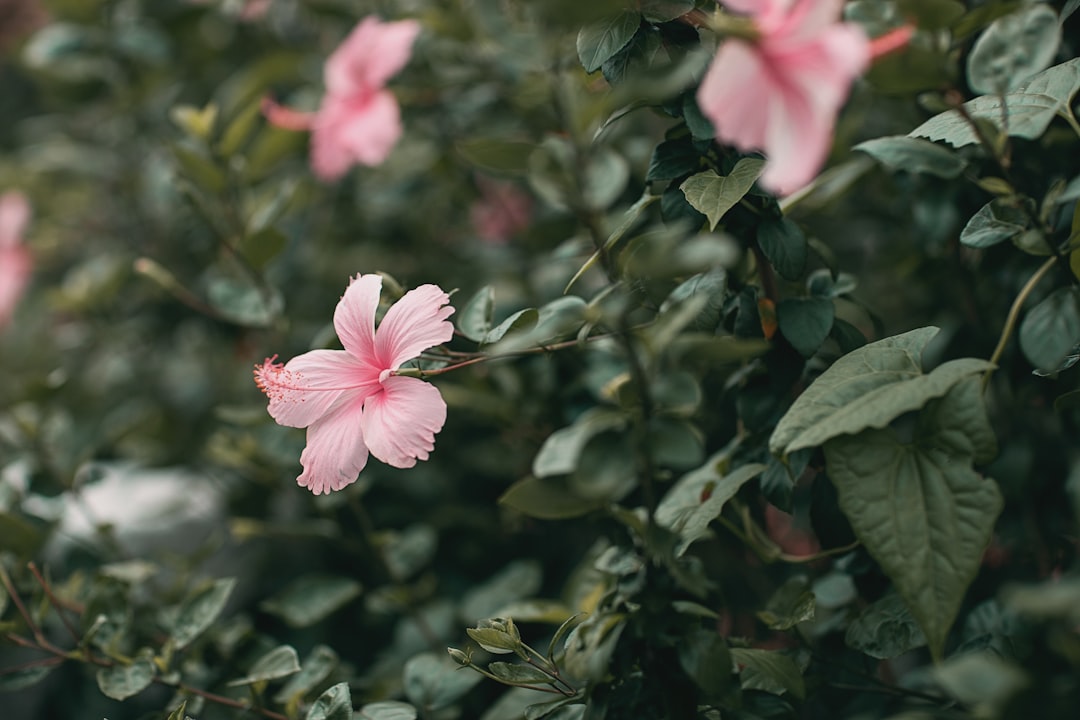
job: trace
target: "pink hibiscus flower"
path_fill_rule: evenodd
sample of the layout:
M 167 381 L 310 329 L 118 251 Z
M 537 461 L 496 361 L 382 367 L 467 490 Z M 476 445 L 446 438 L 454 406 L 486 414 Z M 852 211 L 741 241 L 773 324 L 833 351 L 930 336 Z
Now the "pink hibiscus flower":
M 22 193 L 10 191 L 0 195 L 0 329 L 8 323 L 29 281 L 33 263 L 29 250 L 22 243 L 23 232 L 29 220 L 31 212 L 29 202 Z
M 318 494 L 339 490 L 355 481 L 368 460 L 369 453 L 394 467 L 407 468 L 427 459 L 434 446 L 434 435 L 441 430 L 446 418 L 446 405 L 437 388 L 417 378 L 397 375 L 395 370 L 427 349 L 450 340 L 454 326 L 446 320 L 454 311 L 445 292 L 435 285 L 423 285 L 407 293 L 388 310 L 377 331 L 374 322 L 383 280 L 377 274 L 367 274 L 354 277 L 336 308 L 333 324 L 345 350 L 315 350 L 296 357 L 283 365 L 269 358 L 255 368 L 255 382 L 269 398 L 268 412 L 280 424 L 292 427 L 307 427 L 307 444 L 300 458 L 303 470 L 296 482 Z
M 327 61 L 324 70 L 326 93 L 317 112 L 303 113 L 280 106 L 269 100 L 264 101 L 263 112 L 271 123 L 287 129 L 312 131 L 311 164 L 316 176 L 327 181 L 339 180 L 354 162 L 371 166 L 382 164 L 402 134 L 399 106 L 393 94 L 385 89 L 386 82 L 406 65 L 411 55 L 411 48 L 420 30 L 419 22 L 409 20 L 384 23 L 373 16 L 361 21 Z
M 838 22 L 844 0 L 723 0 L 726 7 L 752 17 L 756 39 L 730 38 L 724 41 L 700 85 L 697 96 L 699 106 L 714 125 L 719 140 L 745 151 L 763 150 L 768 162 L 760 181 L 763 186 L 779 194 L 788 194 L 812 180 L 824 163 L 831 144 L 835 117 L 847 96 L 852 82 L 867 66 L 871 57 L 871 45 L 859 26 Z

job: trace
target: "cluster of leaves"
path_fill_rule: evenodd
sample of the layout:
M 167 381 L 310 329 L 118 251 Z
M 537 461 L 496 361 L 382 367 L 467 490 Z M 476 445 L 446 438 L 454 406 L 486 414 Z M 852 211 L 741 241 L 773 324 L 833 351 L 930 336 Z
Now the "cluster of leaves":
M 689 0 L 383 3 L 368 9 L 419 17 L 425 28 L 410 64 L 391 84 L 403 107 L 405 136 L 387 163 L 328 186 L 311 179 L 302 135 L 267 125 L 259 109 L 268 93 L 301 109 L 317 102 L 322 61 L 357 20 L 354 2 L 278 0 L 254 23 L 233 3 L 54 0 L 49 21 L 0 60 L 0 187 L 21 187 L 34 201 L 35 284 L 0 340 L 0 689 L 11 717 L 378 719 L 964 717 L 1072 717 L 1080 697 L 1076 532 L 1080 516 L 1080 476 L 1069 440 L 1079 422 L 1075 364 L 1080 343 L 1080 197 L 1076 2 L 873 0 L 846 3 L 846 15 L 874 36 L 908 22 L 917 28 L 909 47 L 882 59 L 856 87 L 839 123 L 832 167 L 809 187 L 780 201 L 756 186 L 764 159 L 718 144 L 693 95 L 716 42 L 705 22 L 715 3 Z M 304 434 L 274 425 L 250 377 L 251 364 L 276 351 L 287 357 L 332 341 L 331 310 L 350 274 L 385 271 L 384 303 L 421 282 L 457 288 L 454 341 L 419 361 L 451 409 L 431 460 L 405 472 L 373 464 L 346 490 L 315 499 L 293 485 Z M 494 183 L 534 197 L 532 220 L 504 244 L 482 240 L 468 212 Z

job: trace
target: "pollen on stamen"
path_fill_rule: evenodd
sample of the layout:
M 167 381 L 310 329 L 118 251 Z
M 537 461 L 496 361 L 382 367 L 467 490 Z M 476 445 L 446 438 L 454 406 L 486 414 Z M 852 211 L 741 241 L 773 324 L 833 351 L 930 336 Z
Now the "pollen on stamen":
M 277 379 L 284 370 L 284 365 L 276 362 L 278 355 L 276 354 L 264 360 L 261 365 L 255 364 L 253 373 L 256 386 L 270 398 L 276 397 L 281 398 L 284 394 L 281 382 Z

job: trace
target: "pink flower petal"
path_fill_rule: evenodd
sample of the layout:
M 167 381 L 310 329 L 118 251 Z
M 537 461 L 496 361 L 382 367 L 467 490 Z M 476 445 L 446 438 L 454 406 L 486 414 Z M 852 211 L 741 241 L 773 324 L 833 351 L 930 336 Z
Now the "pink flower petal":
M 384 462 L 398 468 L 413 467 L 418 460 L 427 460 L 434 447 L 434 435 L 442 429 L 447 413 L 446 404 L 436 387 L 416 378 L 390 375 L 383 382 L 383 392 L 369 397 L 364 406 L 362 426 L 364 438 L 371 453 Z
M 298 485 L 308 488 L 317 495 L 339 490 L 354 482 L 367 463 L 369 452 L 364 442 L 362 401 L 357 398 L 342 403 L 330 413 L 311 425 L 307 432 L 307 444 L 301 455 L 302 473 L 297 479 Z
M 11 247 L 21 244 L 24 231 L 30 218 L 31 210 L 29 202 L 23 193 L 15 191 L 8 191 L 0 195 L 0 247 Z
M 7 247 L 0 245 L 0 327 L 6 325 L 10 320 L 20 299 L 29 283 L 33 265 L 32 257 L 27 248 L 19 246 Z
M 403 363 L 418 356 L 422 351 L 450 340 L 453 335 L 453 325 L 445 319 L 454 313 L 454 308 L 448 305 L 449 297 L 439 286 L 429 284 L 415 288 L 407 293 L 389 309 L 375 334 L 375 347 L 380 366 L 389 370 L 395 370 Z
M 343 98 L 327 94 L 314 120 L 311 150 L 313 169 L 321 179 L 330 181 L 341 178 L 353 163 L 371 166 L 380 165 L 389 155 L 402 133 L 399 107 L 393 95 L 386 91 L 380 91 L 363 98 Z
M 352 278 L 335 310 L 334 323 L 336 332 L 346 351 L 362 363 L 375 365 L 375 318 L 381 291 L 382 277 L 377 274 L 359 274 Z
M 328 59 L 325 68 L 325 80 L 329 93 L 337 95 L 365 94 L 384 86 L 388 80 L 406 65 L 411 55 L 412 46 L 421 28 L 418 22 L 411 20 L 383 23 L 376 17 L 370 16 L 363 19 Z
M 820 169 L 831 146 L 835 117 L 846 98 L 853 79 L 864 70 L 869 60 L 869 42 L 858 27 L 838 22 L 843 0 L 773 0 L 756 4 L 744 0 L 733 0 L 725 5 L 751 14 L 761 36 L 754 42 L 733 39 L 723 43 L 699 88 L 698 104 L 715 127 L 718 140 L 745 151 L 761 150 L 768 160 L 760 184 L 780 194 L 787 194 L 811 181 Z
M 268 412 L 280 424 L 292 427 L 305 427 L 311 425 L 328 413 L 335 404 L 346 395 L 361 401 L 373 392 L 378 392 L 378 374 L 359 362 L 347 352 L 335 350 L 314 350 L 296 357 L 284 365 L 269 359 L 255 369 L 256 383 L 269 398 Z

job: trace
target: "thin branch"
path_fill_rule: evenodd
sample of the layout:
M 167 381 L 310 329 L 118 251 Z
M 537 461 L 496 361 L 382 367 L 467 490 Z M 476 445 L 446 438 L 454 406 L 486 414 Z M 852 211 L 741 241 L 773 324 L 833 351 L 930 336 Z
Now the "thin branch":
M 31 561 L 27 566 L 45 593 L 50 602 L 74 641 L 77 643 L 80 641 L 80 636 L 64 613 L 64 608 L 53 592 L 51 587 L 37 567 L 35 563 Z
M 1036 286 L 1051 269 L 1058 260 L 1058 256 L 1054 255 L 1047 259 L 1029 279 L 1018 294 L 1011 307 L 997 345 L 989 361 L 992 365 L 996 366 L 1000 359 L 1017 322 L 1021 308 Z M 990 368 L 983 375 L 983 389 L 987 387 L 994 368 Z

